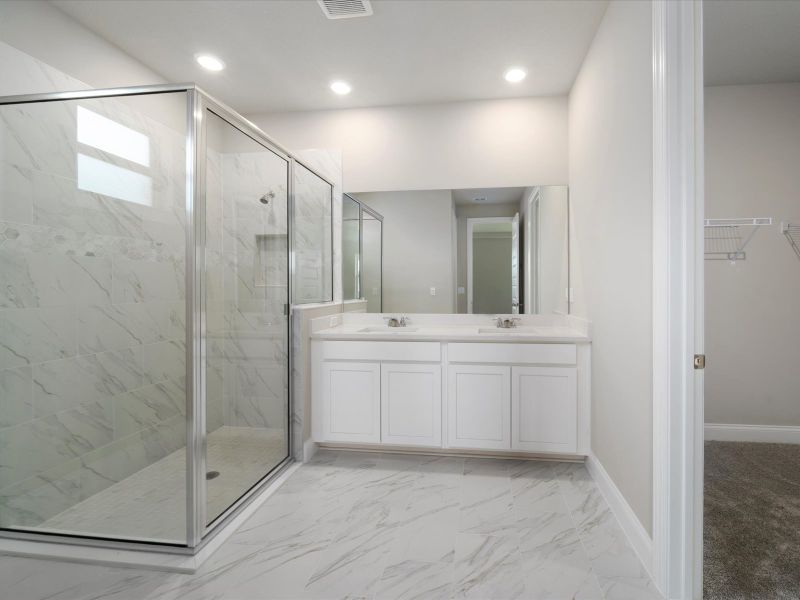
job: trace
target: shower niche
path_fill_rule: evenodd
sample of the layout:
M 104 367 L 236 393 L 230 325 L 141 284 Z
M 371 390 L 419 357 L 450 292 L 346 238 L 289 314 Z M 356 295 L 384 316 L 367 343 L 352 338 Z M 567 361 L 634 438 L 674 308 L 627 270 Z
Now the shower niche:
M 290 343 L 295 169 L 301 169 L 305 187 L 323 203 L 332 201 L 332 186 L 236 113 L 187 84 L 0 98 L 0 281 L 0 528 L 0 536 L 17 540 L 75 542 L 82 545 L 193 554 L 291 462 Z

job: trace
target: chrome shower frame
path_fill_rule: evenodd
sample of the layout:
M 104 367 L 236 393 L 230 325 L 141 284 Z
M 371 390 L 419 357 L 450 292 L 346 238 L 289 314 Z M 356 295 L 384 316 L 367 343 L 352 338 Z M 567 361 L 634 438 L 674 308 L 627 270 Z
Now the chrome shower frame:
M 0 106 L 9 105 L 177 93 L 186 93 L 186 272 L 185 276 L 186 302 L 186 544 L 176 544 L 71 534 L 49 533 L 20 529 L 0 529 L 0 538 L 128 551 L 143 551 L 184 555 L 195 555 L 283 473 L 294 460 L 292 453 L 295 432 L 293 427 L 292 342 L 292 287 L 295 270 L 293 227 L 295 195 L 293 178 L 295 157 L 286 149 L 237 112 L 191 83 L 60 92 L 0 97 Z M 286 419 L 287 433 L 287 456 L 214 520 L 207 524 L 205 489 L 206 455 L 206 406 L 205 355 L 206 333 L 205 282 L 205 247 L 206 115 L 209 110 L 255 141 L 287 161 L 287 226 L 288 230 L 287 277 L 287 335 L 288 343 L 287 390 L 288 398 Z M 304 164 L 305 168 L 333 187 L 328 179 Z

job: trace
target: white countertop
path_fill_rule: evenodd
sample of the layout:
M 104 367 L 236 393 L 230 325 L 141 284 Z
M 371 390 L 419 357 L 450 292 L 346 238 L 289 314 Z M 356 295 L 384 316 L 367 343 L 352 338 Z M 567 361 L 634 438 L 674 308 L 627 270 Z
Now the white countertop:
M 370 340 L 391 341 L 436 341 L 546 343 L 590 343 L 590 337 L 580 329 L 562 326 L 552 325 L 520 326 L 508 329 L 502 329 L 486 325 L 444 325 L 440 326 L 430 325 L 389 328 L 388 326 L 363 323 L 347 323 L 340 325 L 318 330 L 311 334 L 312 339 L 333 340 L 355 340 L 366 341 Z

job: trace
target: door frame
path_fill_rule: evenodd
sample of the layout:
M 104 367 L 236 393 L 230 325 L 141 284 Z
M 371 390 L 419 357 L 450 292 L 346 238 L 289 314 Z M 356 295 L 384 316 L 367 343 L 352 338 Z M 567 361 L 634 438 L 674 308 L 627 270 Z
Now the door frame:
M 507 217 L 473 217 L 467 218 L 467 314 L 473 314 L 473 228 L 475 224 L 486 223 L 512 223 L 514 218 L 512 215 Z
M 703 372 L 694 368 L 694 354 L 703 354 L 703 212 L 703 101 L 702 0 L 653 0 L 653 255 L 653 547 L 652 573 L 656 584 L 668 600 L 686 600 L 702 598 L 703 413 Z

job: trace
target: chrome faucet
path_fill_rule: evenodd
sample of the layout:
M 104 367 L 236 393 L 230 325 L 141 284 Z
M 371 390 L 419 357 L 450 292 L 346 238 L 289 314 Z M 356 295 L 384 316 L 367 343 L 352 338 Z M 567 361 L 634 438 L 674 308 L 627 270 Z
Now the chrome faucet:
M 516 327 L 517 323 L 521 321 L 521 319 L 517 317 L 504 317 L 499 316 L 495 317 L 496 327 L 507 329 Z
M 406 327 L 410 319 L 404 315 L 399 317 L 394 316 L 388 317 L 382 317 L 387 323 L 388 327 Z

